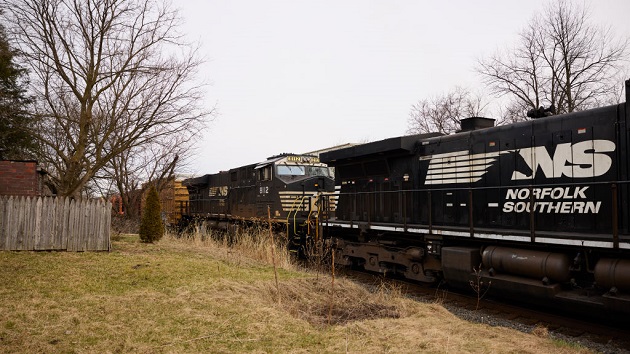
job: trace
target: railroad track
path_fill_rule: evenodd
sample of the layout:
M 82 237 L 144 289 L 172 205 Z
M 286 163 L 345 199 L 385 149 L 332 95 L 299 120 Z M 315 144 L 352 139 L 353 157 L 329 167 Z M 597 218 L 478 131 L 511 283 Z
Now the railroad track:
M 603 353 L 630 353 L 630 320 L 624 323 L 607 323 L 601 320 L 584 319 L 569 314 L 557 313 L 547 309 L 535 308 L 530 304 L 521 304 L 491 297 L 483 298 L 478 302 L 476 293 L 468 294 L 461 291 L 410 282 L 405 280 L 388 278 L 377 274 L 348 269 L 343 269 L 340 274 L 364 284 L 370 286 L 384 282 L 388 282 L 401 288 L 408 297 L 425 302 L 439 302 L 452 313 L 459 317 L 472 322 L 485 323 L 490 325 L 511 327 L 524 332 L 537 333 L 546 333 L 555 338 L 577 343 Z

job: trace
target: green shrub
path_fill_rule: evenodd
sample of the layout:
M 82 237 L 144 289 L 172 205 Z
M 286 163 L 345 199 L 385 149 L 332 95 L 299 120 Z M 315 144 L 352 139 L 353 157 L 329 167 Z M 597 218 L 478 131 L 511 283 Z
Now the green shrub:
M 142 215 L 139 233 L 140 239 L 142 242 L 151 243 L 160 239 L 164 233 L 164 226 L 161 219 L 161 210 L 158 193 L 154 186 L 151 186 L 147 196 L 145 206 Z

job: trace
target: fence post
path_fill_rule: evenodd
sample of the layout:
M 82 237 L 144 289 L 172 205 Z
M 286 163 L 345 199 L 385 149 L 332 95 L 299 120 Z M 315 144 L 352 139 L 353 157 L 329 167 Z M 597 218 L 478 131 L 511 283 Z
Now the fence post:
M 7 239 L 7 234 L 6 230 L 7 224 L 6 210 L 7 202 L 8 200 L 4 198 L 0 198 L 0 250 L 4 250 L 6 249 Z

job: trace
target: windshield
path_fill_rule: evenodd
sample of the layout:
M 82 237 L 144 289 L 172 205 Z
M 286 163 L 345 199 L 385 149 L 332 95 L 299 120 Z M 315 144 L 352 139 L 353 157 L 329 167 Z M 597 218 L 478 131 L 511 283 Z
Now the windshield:
M 330 175 L 328 167 L 323 167 L 311 166 L 308 170 L 308 175 L 311 176 L 320 176 L 329 177 Z
M 283 164 L 277 166 L 277 176 L 305 176 L 312 177 L 317 176 L 330 177 L 331 175 L 328 167 L 318 166 L 291 165 L 290 165 Z
M 306 174 L 305 167 L 306 166 L 294 165 L 279 165 L 277 168 L 277 174 L 280 176 L 292 175 L 293 176 L 302 176 Z

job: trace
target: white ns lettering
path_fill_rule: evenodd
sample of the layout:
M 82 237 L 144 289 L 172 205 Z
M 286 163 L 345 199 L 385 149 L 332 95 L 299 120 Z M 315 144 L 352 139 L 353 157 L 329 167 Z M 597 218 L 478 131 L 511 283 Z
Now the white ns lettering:
M 614 142 L 606 140 L 590 140 L 574 144 L 566 143 L 557 145 L 553 158 L 550 155 L 544 146 L 520 149 L 519 153 L 533 173 L 530 176 L 518 171 L 513 171 L 512 180 L 521 180 L 534 178 L 539 168 L 546 178 L 556 178 L 564 176 L 578 178 L 595 177 L 603 175 L 609 170 L 612 165 L 612 159 L 605 153 L 614 151 L 616 147 Z

